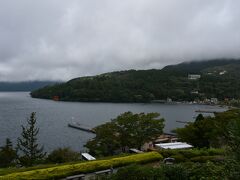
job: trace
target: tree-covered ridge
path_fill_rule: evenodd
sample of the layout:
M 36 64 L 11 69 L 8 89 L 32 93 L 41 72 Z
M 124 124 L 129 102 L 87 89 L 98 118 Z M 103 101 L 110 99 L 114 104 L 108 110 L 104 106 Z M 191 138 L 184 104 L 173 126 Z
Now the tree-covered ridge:
M 179 101 L 191 101 L 196 99 L 215 98 L 222 100 L 226 98 L 240 98 L 240 84 L 239 80 L 240 76 L 240 60 L 224 59 L 218 60 L 202 61 L 183 63 L 177 65 L 167 66 L 161 70 L 154 69 L 148 70 L 132 70 L 107 73 L 95 76 L 84 77 L 76 78 L 64 83 L 39 89 L 31 93 L 32 97 L 39 98 L 51 99 L 56 96 L 63 101 L 81 101 L 104 102 L 148 102 L 152 100 L 158 100 L 170 98 Z M 188 74 L 197 74 L 201 75 L 201 78 L 197 80 L 192 80 L 188 79 Z

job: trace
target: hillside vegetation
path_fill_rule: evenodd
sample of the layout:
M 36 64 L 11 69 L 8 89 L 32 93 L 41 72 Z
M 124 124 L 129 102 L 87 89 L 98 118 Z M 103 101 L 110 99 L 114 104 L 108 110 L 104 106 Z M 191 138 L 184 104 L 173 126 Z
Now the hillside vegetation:
M 196 99 L 215 98 L 222 100 L 226 98 L 240 98 L 240 80 L 240 60 L 224 59 L 219 60 L 201 61 L 183 63 L 176 65 L 167 66 L 160 70 L 155 69 L 147 70 L 131 70 L 107 73 L 95 76 L 77 78 L 61 84 L 45 87 L 31 92 L 31 97 L 38 98 L 51 99 L 57 96 L 59 100 L 66 101 L 114 102 L 148 102 L 152 100 L 160 100 L 170 98 L 177 101 L 192 101 Z M 196 74 L 201 75 L 201 78 L 196 80 L 187 79 L 189 74 Z

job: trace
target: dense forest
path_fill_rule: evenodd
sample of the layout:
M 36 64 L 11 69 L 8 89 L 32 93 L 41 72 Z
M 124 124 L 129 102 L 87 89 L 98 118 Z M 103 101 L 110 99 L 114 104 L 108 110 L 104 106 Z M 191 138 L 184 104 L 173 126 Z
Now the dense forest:
M 197 99 L 202 100 L 209 98 L 218 98 L 220 101 L 226 98 L 231 99 L 233 98 L 238 99 L 240 98 L 240 80 L 240 60 L 236 59 L 216 59 L 216 60 L 185 62 L 180 64 L 167 66 L 160 70 L 155 69 L 147 70 L 130 70 L 107 73 L 95 76 L 82 77 L 70 80 L 68 82 L 42 88 L 31 92 L 31 96 L 35 98 L 40 98 L 51 99 L 56 96 L 58 100 L 66 101 L 80 101 L 103 102 L 148 102 L 154 100 L 166 100 L 168 97 L 175 101 L 192 101 Z M 201 75 L 197 78 L 189 78 L 189 75 Z

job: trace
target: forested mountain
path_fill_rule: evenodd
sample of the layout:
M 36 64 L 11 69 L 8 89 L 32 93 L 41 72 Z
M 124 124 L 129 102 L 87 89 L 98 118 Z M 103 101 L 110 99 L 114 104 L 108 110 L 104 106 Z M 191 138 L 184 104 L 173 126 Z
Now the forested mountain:
M 35 98 L 41 98 L 52 99 L 54 96 L 63 101 L 81 101 L 104 102 L 147 102 L 153 100 L 158 100 L 170 98 L 178 101 L 211 98 L 216 98 L 220 99 L 229 98 L 240 98 L 240 60 L 228 59 L 215 59 L 217 60 L 201 61 L 187 62 L 175 65 L 167 66 L 160 70 L 153 69 L 149 70 L 131 70 L 107 73 L 95 76 L 77 78 L 61 84 L 46 87 L 32 92 L 31 95 Z M 195 77 L 191 78 L 187 76 L 192 74 L 201 75 L 200 79 Z
M 31 91 L 44 87 L 48 85 L 52 85 L 57 83 L 58 82 L 48 81 L 27 81 L 23 82 L 0 82 L 0 91 Z

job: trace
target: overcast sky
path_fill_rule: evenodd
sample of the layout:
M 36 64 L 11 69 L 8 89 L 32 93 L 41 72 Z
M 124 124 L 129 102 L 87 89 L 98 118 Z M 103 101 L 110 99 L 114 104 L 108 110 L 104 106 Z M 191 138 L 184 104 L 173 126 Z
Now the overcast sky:
M 68 80 L 79 76 L 92 75 L 116 70 L 161 68 L 166 65 L 185 61 L 226 57 L 235 58 L 240 57 L 240 0 L 235 0 L 0 0 L 0 81 L 47 80 Z

